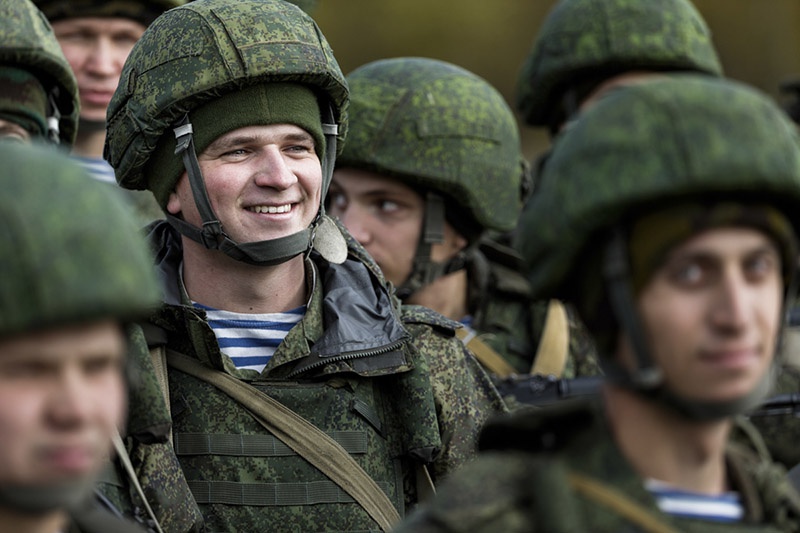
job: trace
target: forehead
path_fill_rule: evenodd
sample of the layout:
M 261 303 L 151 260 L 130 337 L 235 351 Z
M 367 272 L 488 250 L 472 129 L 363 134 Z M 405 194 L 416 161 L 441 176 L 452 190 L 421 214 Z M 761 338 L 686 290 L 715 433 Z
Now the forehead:
M 21 358 L 32 357 L 44 357 L 56 360 L 66 359 L 86 353 L 97 352 L 112 354 L 118 354 L 124 350 L 125 338 L 120 324 L 113 320 L 104 320 L 87 324 L 71 325 L 33 332 L 19 334 L 0 340 L 0 356 Z
M 416 190 L 406 184 L 400 179 L 373 171 L 348 167 L 344 167 L 335 169 L 333 176 L 333 183 L 346 192 L 367 194 L 372 193 L 389 193 L 397 195 L 420 196 Z
M 140 37 L 146 29 L 144 25 L 134 20 L 121 17 L 75 17 L 58 20 L 52 23 L 53 30 L 56 36 L 71 31 L 84 31 L 99 34 L 110 34 L 126 32 L 136 35 Z
M 722 226 L 698 231 L 683 241 L 678 243 L 669 251 L 668 256 L 672 257 L 685 255 L 726 256 L 737 256 L 750 254 L 759 251 L 769 251 L 778 252 L 778 246 L 772 237 L 767 232 L 753 227 L 737 226 Z

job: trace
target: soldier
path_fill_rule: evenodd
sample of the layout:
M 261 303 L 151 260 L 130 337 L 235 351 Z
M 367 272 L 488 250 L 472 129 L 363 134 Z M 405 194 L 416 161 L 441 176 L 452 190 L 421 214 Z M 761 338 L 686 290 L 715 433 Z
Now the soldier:
M 611 88 L 645 79 L 656 73 L 683 71 L 722 77 L 723 70 L 713 45 L 711 34 L 703 18 L 689 0 L 668 0 L 657 2 L 633 2 L 626 0 L 560 0 L 549 12 L 538 32 L 532 49 L 525 60 L 518 79 L 517 106 L 525 123 L 532 126 L 545 127 L 555 136 L 565 123 L 594 98 Z
M 102 157 L 106 131 L 106 113 L 109 102 L 117 86 L 123 65 L 132 47 L 150 23 L 163 11 L 181 4 L 183 0 L 33 0 L 51 24 L 66 58 L 76 78 L 80 103 L 80 119 L 72 154 L 88 171 L 94 178 L 107 183 L 115 183 L 114 171 Z M 125 195 L 134 207 L 142 225 L 163 217 L 161 211 L 150 195 L 126 190 Z
M 173 446 L 210 530 L 350 531 L 387 529 L 419 498 L 429 473 L 435 482 L 473 456 L 477 431 L 489 415 L 506 410 L 486 374 L 454 335 L 458 324 L 421 307 L 400 307 L 377 266 L 353 239 L 324 212 L 323 205 L 338 150 L 347 126 L 348 86 L 323 35 L 310 17 L 293 4 L 275 0 L 197 0 L 163 14 L 147 30 L 131 52 L 110 107 L 106 154 L 122 187 L 150 190 L 165 211 L 166 221 L 153 226 L 149 236 L 164 285 L 164 306 L 148 322 L 155 357 L 161 352 L 169 365 L 167 387 L 173 421 Z
M 74 141 L 77 129 L 79 109 L 76 80 L 63 54 L 50 26 L 36 7 L 30 0 L 6 0 L 0 6 L 0 137 L 13 138 L 24 141 L 38 140 L 58 144 L 68 152 Z
M 375 260 L 404 303 L 424 305 L 465 325 L 463 340 L 490 372 L 501 376 L 532 372 L 571 376 L 595 372 L 594 363 L 575 331 L 568 332 L 564 308 L 554 301 L 549 316 L 547 302 L 533 303 L 516 253 L 488 239 L 488 231 L 505 232 L 515 227 L 522 203 L 530 188 L 530 179 L 522 152 L 515 117 L 499 92 L 482 78 L 453 64 L 427 58 L 396 58 L 376 61 L 360 67 L 347 76 L 351 97 L 348 139 L 337 162 L 329 200 L 330 214 L 338 217 Z M 535 358 L 545 323 L 556 347 Z
M 126 402 L 127 347 L 125 332 L 131 321 L 147 315 L 159 304 L 159 292 L 148 251 L 126 207 L 106 188 L 86 178 L 84 171 L 63 155 L 41 148 L 1 143 L 0 208 L 3 273 L 0 283 L 0 530 L 12 532 L 128 532 L 145 531 L 115 516 L 93 493 L 94 485 L 107 461 L 117 429 L 124 424 Z
M 534 294 L 572 301 L 594 337 L 606 377 L 601 400 L 567 402 L 552 408 L 522 412 L 487 425 L 479 442 L 485 454 L 451 478 L 428 507 L 398 528 L 397 532 L 648 531 L 800 531 L 800 496 L 789 486 L 783 469 L 729 440 L 733 417 L 758 405 L 769 389 L 785 306 L 793 289 L 800 206 L 800 153 L 794 128 L 769 97 L 735 82 L 685 73 L 612 91 L 579 117 L 557 138 L 531 209 L 522 216 L 517 244 L 528 265 Z

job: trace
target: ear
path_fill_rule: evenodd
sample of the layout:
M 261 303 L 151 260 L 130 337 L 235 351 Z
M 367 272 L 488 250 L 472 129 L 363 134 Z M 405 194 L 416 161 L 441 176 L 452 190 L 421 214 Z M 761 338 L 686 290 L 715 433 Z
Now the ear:
M 182 211 L 182 207 L 180 198 L 176 191 L 170 193 L 166 207 L 168 212 L 173 215 L 176 215 Z

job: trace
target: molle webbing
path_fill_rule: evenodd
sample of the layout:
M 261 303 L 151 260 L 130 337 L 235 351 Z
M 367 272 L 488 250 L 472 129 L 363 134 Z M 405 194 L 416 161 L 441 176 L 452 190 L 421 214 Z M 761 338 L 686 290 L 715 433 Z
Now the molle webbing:
M 188 481 L 189 488 L 198 504 L 217 504 L 247 506 L 294 506 L 343 503 L 356 503 L 355 499 L 334 482 L 327 481 L 272 483 L 244 483 L 228 481 Z M 377 482 L 378 487 L 388 493 L 391 489 L 391 484 Z
M 175 451 L 178 456 L 205 455 L 213 455 L 247 457 L 278 457 L 298 454 L 274 435 L 210 434 L 188 434 L 182 433 L 175 435 Z M 367 454 L 368 439 L 364 432 L 353 431 L 329 432 L 329 436 L 351 455 Z

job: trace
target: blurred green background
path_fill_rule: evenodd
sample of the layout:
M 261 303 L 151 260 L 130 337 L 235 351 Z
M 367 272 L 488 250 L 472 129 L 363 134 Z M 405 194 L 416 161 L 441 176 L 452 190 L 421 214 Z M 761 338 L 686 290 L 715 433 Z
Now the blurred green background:
M 346 73 L 365 63 L 376 59 L 399 56 L 420 56 L 441 59 L 460 65 L 485 78 L 499 89 L 513 108 L 517 72 L 532 43 L 543 18 L 556 0 L 321 0 L 313 15 L 332 46 L 342 69 Z M 755 86 L 770 94 L 782 104 L 788 99 L 778 91 L 782 82 L 800 77 L 800 0 L 693 0 L 708 23 L 727 75 Z M 548 140 L 543 131 L 522 126 L 524 152 L 530 158 L 548 146 Z

